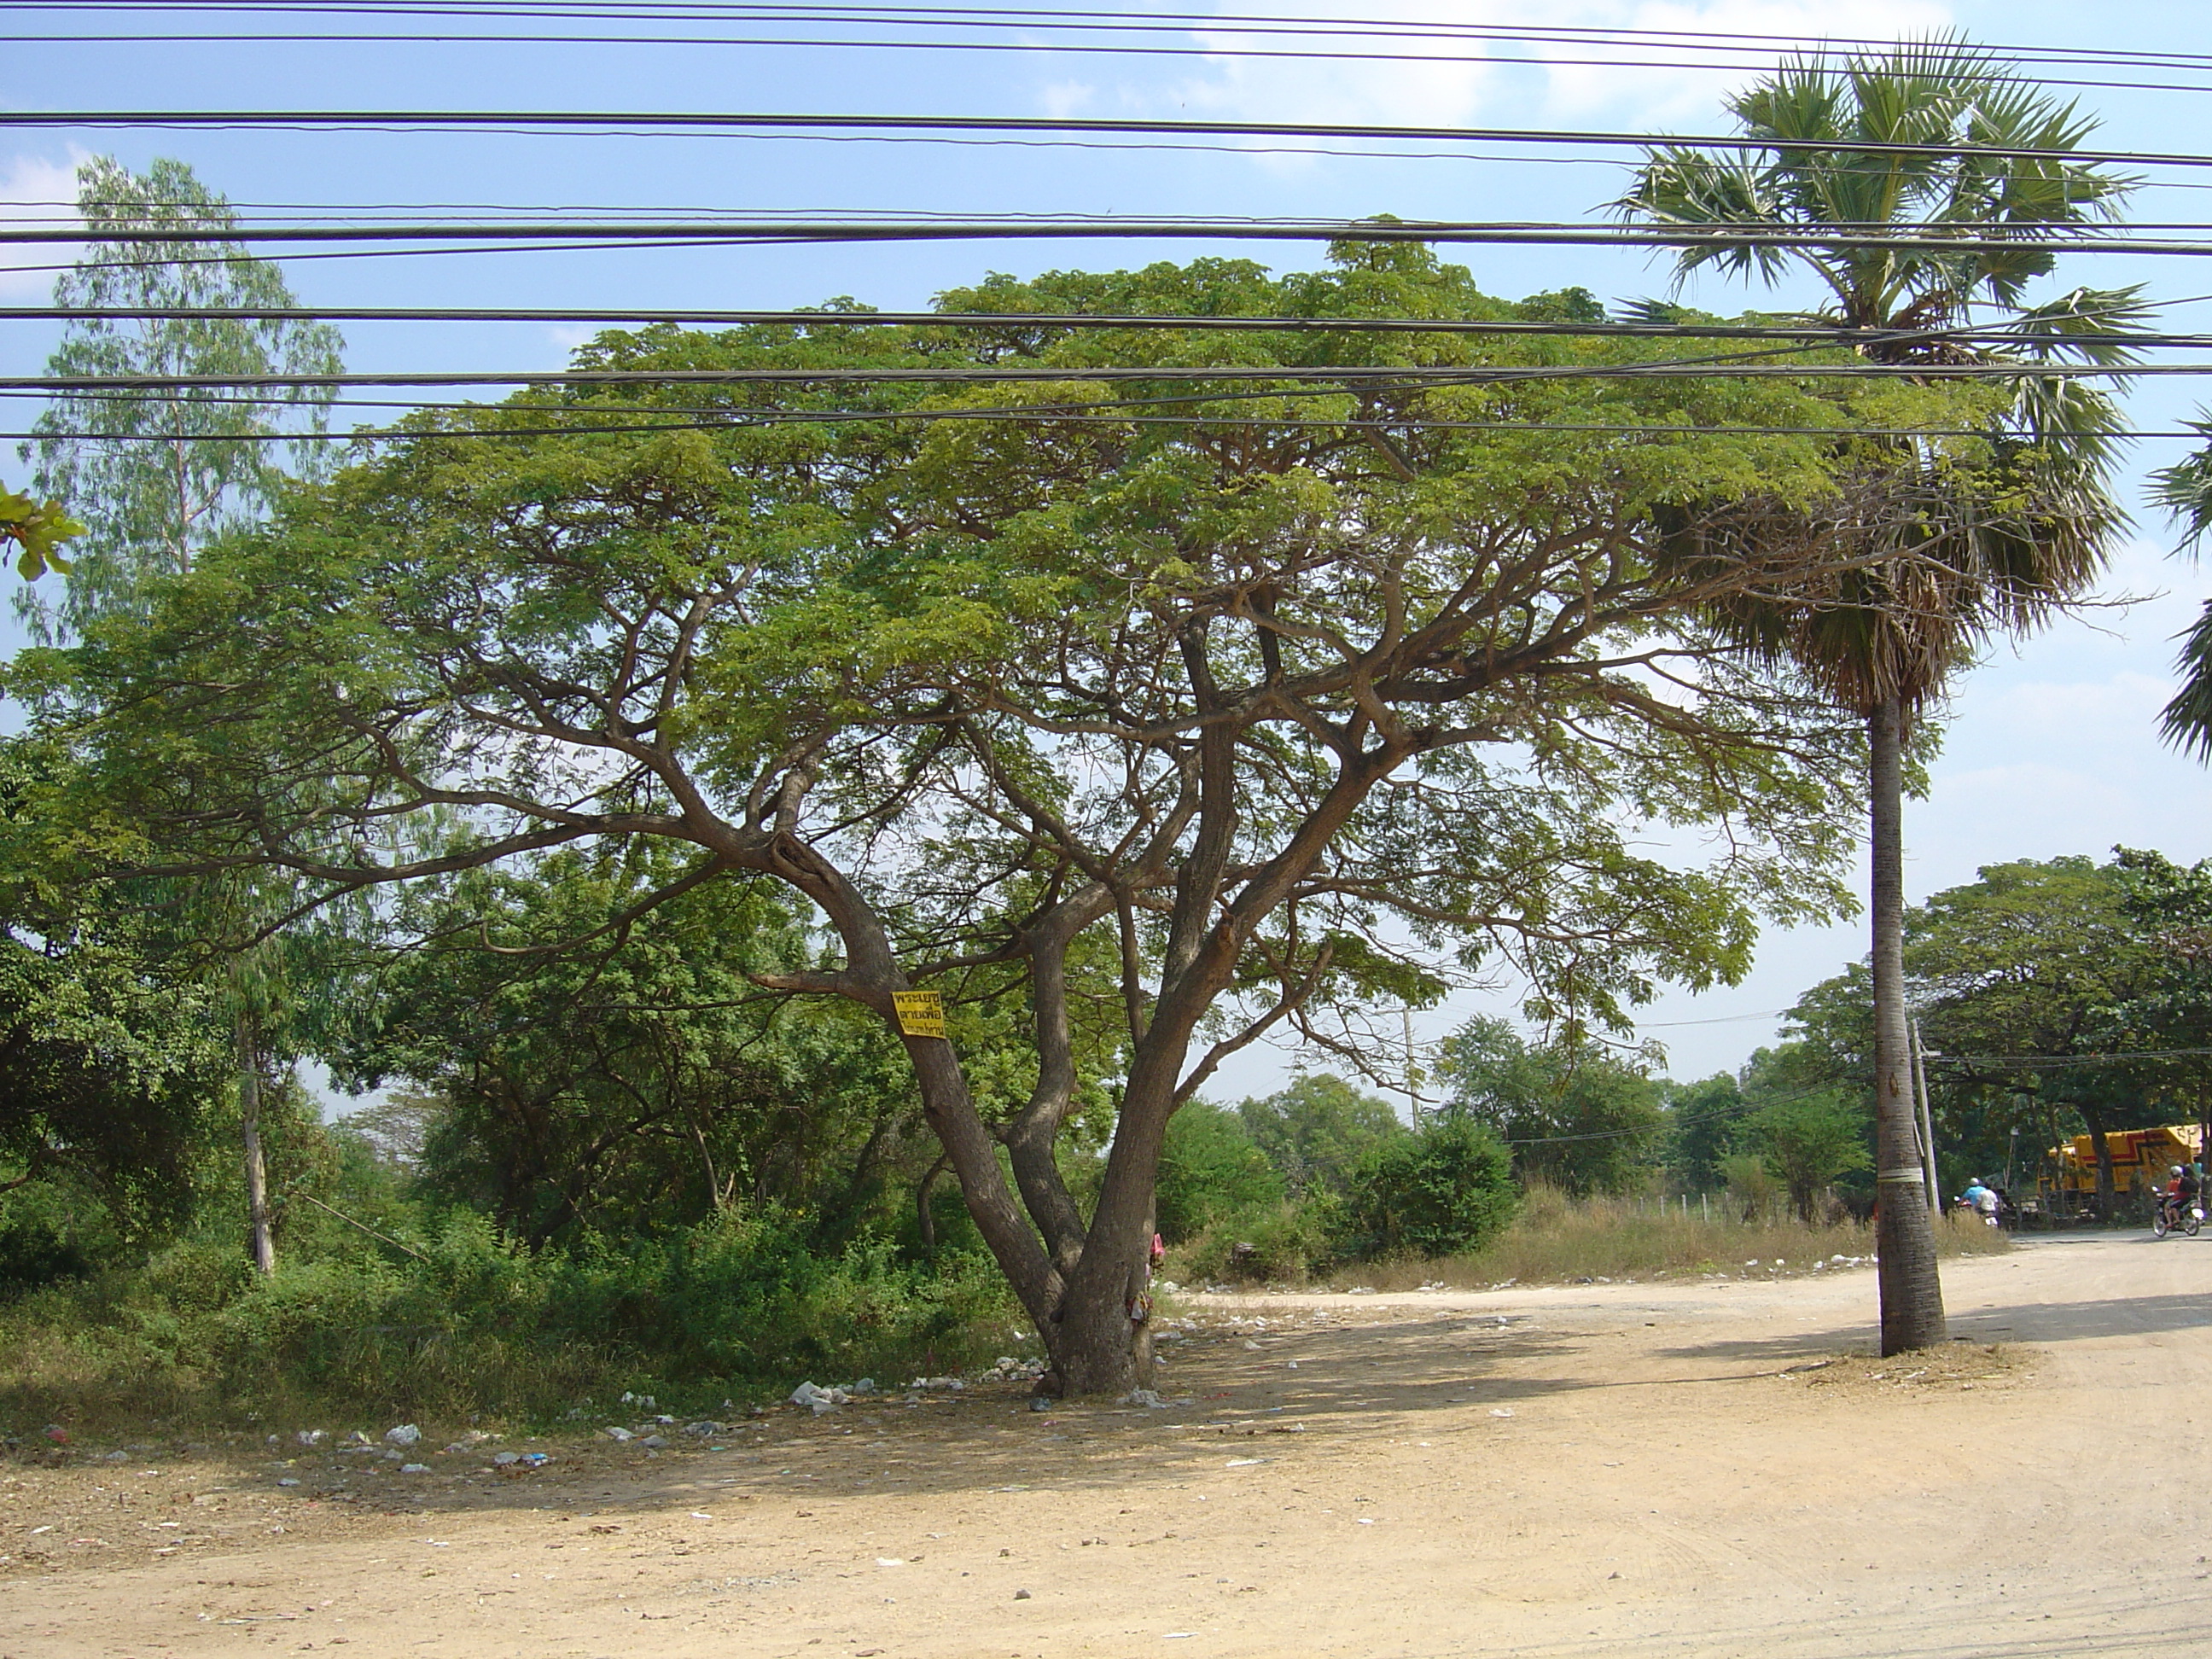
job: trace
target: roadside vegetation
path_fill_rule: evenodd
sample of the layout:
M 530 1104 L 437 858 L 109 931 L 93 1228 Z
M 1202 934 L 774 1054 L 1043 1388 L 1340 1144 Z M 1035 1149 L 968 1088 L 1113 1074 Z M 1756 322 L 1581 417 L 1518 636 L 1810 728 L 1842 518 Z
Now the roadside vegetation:
M 918 322 L 834 303 L 793 323 L 607 331 L 575 352 L 576 381 L 418 413 L 346 447 L 324 444 L 343 349 L 189 167 L 83 164 L 80 211 L 118 234 L 60 278 L 57 376 L 136 376 L 131 398 L 59 392 L 37 426 L 30 495 L 0 494 L 30 635 L 3 683 L 21 719 L 0 742 L 0 1430 L 118 1413 L 205 1421 L 352 1413 L 561 1422 L 628 1392 L 709 1413 L 820 1382 L 944 1373 L 1015 1355 L 1071 1395 L 1124 1396 L 1142 1381 L 1152 1243 L 1179 1284 L 1399 1285 L 1774 1272 L 1882 1254 L 1885 1346 L 1942 1340 L 1933 1254 L 2002 1247 L 1874 1181 L 1919 1156 L 1902 1054 L 1908 1004 L 1925 1040 L 1936 1180 L 2034 1188 L 2046 1149 L 2080 1127 L 2099 1146 L 2094 1216 L 2124 1219 L 2106 1133 L 2212 1111 L 2212 872 L 2146 852 L 2001 865 L 1906 913 L 1895 878 L 1876 884 L 1880 951 L 1801 999 L 1781 1039 L 1733 1073 L 1677 1082 L 1635 1019 L 1661 988 L 1739 984 L 1762 927 L 1844 917 L 1869 810 L 1893 878 L 1896 802 L 1929 749 L 1910 717 L 1978 647 L 2087 589 L 2118 517 L 2106 485 L 2118 407 L 2079 379 L 1911 373 L 1921 344 L 1831 334 L 1791 346 L 1790 374 L 1712 374 L 1712 331 L 1775 325 L 1559 288 L 1509 301 L 1382 219 L 1297 272 L 1231 258 L 981 280 Z M 1942 40 L 1832 67 L 1796 64 L 1729 106 L 1753 132 L 1814 111 L 1871 147 L 1833 177 L 1890 214 L 2002 227 L 1990 258 L 1891 252 L 1790 328 L 1944 331 L 1995 305 L 2014 332 L 1944 344 L 1943 366 L 2129 361 L 2136 293 L 2027 301 L 2084 216 L 2129 181 L 1989 143 L 1988 58 Z M 1691 155 L 1655 149 L 1619 211 L 1680 224 L 1836 199 L 1787 146 L 1753 201 Z M 1332 1068 L 1232 1103 L 1220 1067 L 1264 1037 Z M 1522 989 L 1416 1057 L 1401 1018 L 1503 982 Z M 2002 112 L 2070 149 L 2094 124 L 2027 88 Z M 308 1079 L 367 1103 L 329 1124 Z

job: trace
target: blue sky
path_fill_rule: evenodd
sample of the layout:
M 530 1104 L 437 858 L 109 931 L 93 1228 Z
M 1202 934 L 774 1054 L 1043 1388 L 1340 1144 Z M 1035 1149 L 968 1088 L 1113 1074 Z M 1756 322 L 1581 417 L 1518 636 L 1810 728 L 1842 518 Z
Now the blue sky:
M 1048 51 L 975 54 L 686 46 L 138 45 L 10 45 L 0 59 L 0 108 L 479 107 L 1109 115 L 1718 131 L 1718 98 L 1745 70 L 1081 57 Z M 65 196 L 75 159 L 105 151 L 135 167 L 173 155 L 240 204 L 510 204 L 832 211 L 1218 213 L 1551 219 L 1593 214 L 1623 183 L 1619 164 L 1537 160 L 1513 152 L 1452 160 L 755 139 L 87 131 L 0 133 L 0 217 Z M 1914 896 L 1968 879 L 1986 862 L 2149 845 L 2185 861 L 2212 855 L 2212 778 L 2155 741 L 2154 717 L 2170 691 L 2172 640 L 2209 588 L 2198 570 L 2167 557 L 2169 529 L 2146 510 L 2106 593 L 2148 597 L 2130 608 L 2099 610 L 1994 656 L 1958 686 L 1930 795 L 1909 813 L 1910 882 Z M 866 248 L 683 250 L 294 261 L 289 275 L 300 295 L 317 304 L 775 307 L 848 295 L 884 308 L 909 308 L 981 274 L 1255 251 L 1250 246 L 1002 243 Z M 1332 4 L 1177 6 L 1175 10 L 1738 31 L 1814 40 L 1838 9 L 1796 1 L 1337 0 Z M 1734 1066 L 1774 1033 L 1771 1012 L 1864 949 L 1857 924 L 1767 936 L 1748 983 L 1698 998 L 1668 996 L 1650 1014 L 1679 1077 Z M 1980 40 L 2042 46 L 2187 51 L 2199 43 L 2197 6 L 1864 1 L 1846 14 L 1854 35 L 1955 27 Z M 557 368 L 577 336 L 536 325 L 353 325 L 348 356 L 356 369 Z M 1507 295 L 1579 284 L 1609 300 L 1663 292 L 1665 275 L 1636 252 L 1598 249 L 1475 250 L 1468 260 L 1486 288 Z M 2113 148 L 2212 152 L 2212 94 L 2082 89 Z M 2100 256 L 2065 266 L 2063 286 L 2145 282 L 2177 301 L 2212 288 L 2212 262 Z M 2171 427 L 2212 389 L 2154 380 L 2130 404 L 2142 427 Z M 2166 174 L 2136 204 L 2144 219 L 2204 218 L 2203 181 Z M 43 325 L 12 323 L 0 336 L 0 374 L 36 373 L 53 340 Z M 1270 1087 L 1287 1057 L 1254 1050 L 1217 1092 Z M 0 303 L 36 301 L 51 278 L 0 263 Z M 2178 443 L 2144 441 L 2126 489 L 2139 501 L 2141 473 L 2179 454 Z M 1421 1019 L 1425 1038 L 1489 1004 L 1473 994 Z M 1712 283 L 1686 297 L 1723 312 L 1751 302 L 1746 291 Z M 2188 302 L 2166 313 L 2173 326 L 2205 328 L 2212 306 Z M 1309 249 L 1275 245 L 1256 255 L 1279 268 L 1311 262 Z M 53 24 L 19 9 L 12 33 L 40 33 Z

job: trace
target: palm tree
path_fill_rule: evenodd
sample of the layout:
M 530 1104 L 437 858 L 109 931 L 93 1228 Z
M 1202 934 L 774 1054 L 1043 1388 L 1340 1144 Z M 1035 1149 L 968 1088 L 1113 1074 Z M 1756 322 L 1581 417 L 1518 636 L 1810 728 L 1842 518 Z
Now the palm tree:
M 1862 355 L 1904 368 L 2077 360 L 2109 367 L 2132 362 L 2125 337 L 2145 310 L 2136 291 L 2076 291 L 2041 307 L 2027 304 L 2028 286 L 2056 265 L 2046 240 L 2110 216 L 2133 181 L 2063 157 L 2005 152 L 2076 150 L 2096 123 L 2013 76 L 1987 53 L 1949 39 L 1905 45 L 1879 58 L 1793 60 L 1729 104 L 1747 137 L 1774 145 L 1733 159 L 1674 147 L 1654 149 L 1616 209 L 1628 217 L 1698 234 L 1676 257 L 1677 281 L 1704 267 L 1772 283 L 1791 271 L 1811 273 L 1827 293 L 1812 317 L 1855 332 Z M 1913 725 L 1990 633 L 2028 629 L 2091 584 L 2123 520 L 2106 486 L 2122 425 L 2111 396 L 2069 380 L 2023 377 L 1991 440 L 2004 489 L 1957 482 L 1905 439 L 1875 475 L 1864 511 L 1838 532 L 1858 538 L 1871 556 L 1817 596 L 1735 605 L 1713 620 L 1747 649 L 1791 668 L 1866 721 L 1869 754 L 1877 1158 L 1881 1352 L 1890 1354 L 1942 1340 L 1946 1330 L 1929 1214 L 1917 1200 L 1920 1156 L 1911 1100 L 1902 954 L 1902 794 Z M 1730 228 L 1806 233 L 1803 241 L 1729 244 L 1710 234 Z M 1967 335 L 1978 310 L 1994 311 L 1997 330 Z M 1854 149 L 1858 145 L 1927 147 L 1911 153 Z
M 2182 675 L 2181 689 L 2161 713 L 2160 727 L 2165 738 L 2203 761 L 2212 762 L 2212 601 L 2207 601 L 2197 620 L 2184 634 L 2177 665 Z M 2182 550 L 2195 554 L 2212 524 L 2212 442 L 2186 459 L 2153 475 L 2154 498 L 2181 520 L 2185 534 Z M 2188 423 L 2200 434 L 2212 440 L 2212 416 Z

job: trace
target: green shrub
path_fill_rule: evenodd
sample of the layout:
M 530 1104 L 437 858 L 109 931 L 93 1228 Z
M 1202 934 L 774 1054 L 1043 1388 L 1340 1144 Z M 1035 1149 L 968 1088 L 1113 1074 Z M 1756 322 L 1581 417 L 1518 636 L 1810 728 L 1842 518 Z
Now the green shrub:
M 1360 1164 L 1343 1206 L 1340 1239 L 1346 1255 L 1364 1258 L 1409 1254 L 1434 1258 L 1475 1250 L 1510 1221 L 1520 1202 L 1508 1150 L 1489 1128 L 1463 1116 L 1435 1119 L 1412 1135 L 1390 1139 L 1374 1149 Z
M 1231 1110 L 1195 1101 L 1180 1109 L 1170 1121 L 1159 1167 L 1156 1212 L 1159 1231 L 1170 1243 L 1192 1238 L 1219 1219 L 1279 1204 L 1285 1194 L 1283 1179 L 1253 1141 L 1242 1120 Z
M 830 1256 L 810 1254 L 804 1222 L 775 1212 L 726 1216 L 664 1238 L 528 1252 L 465 1211 L 410 1244 L 419 1255 L 282 1261 L 273 1279 L 254 1279 L 236 1249 L 194 1242 L 161 1253 L 145 1269 L 41 1291 L 9 1310 L 0 1326 L 0 1417 L 58 1416 L 68 1404 L 164 1401 L 163 1408 L 211 1416 L 354 1411 L 449 1420 L 475 1413 L 544 1422 L 632 1389 L 712 1411 L 726 1395 L 781 1392 L 803 1376 L 826 1382 L 960 1368 L 1006 1350 L 1008 1323 L 1019 1316 L 987 1260 L 947 1250 L 933 1267 L 907 1262 L 887 1240 L 862 1240 Z
M 90 1258 L 80 1246 L 51 1224 L 28 1219 L 0 1221 L 0 1301 L 13 1300 L 29 1291 L 66 1279 L 84 1278 L 93 1270 Z
M 1298 1282 L 1309 1278 L 1325 1263 L 1332 1252 L 1336 1206 L 1325 1197 L 1301 1202 L 1285 1200 L 1216 1220 L 1170 1258 L 1170 1273 L 1194 1281 Z

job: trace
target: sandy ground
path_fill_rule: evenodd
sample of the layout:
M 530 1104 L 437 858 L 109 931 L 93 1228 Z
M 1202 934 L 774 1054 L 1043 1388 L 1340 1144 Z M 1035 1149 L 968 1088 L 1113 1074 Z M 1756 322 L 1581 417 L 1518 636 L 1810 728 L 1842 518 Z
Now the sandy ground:
M 1201 1328 L 1174 1351 L 1166 1411 L 1076 1407 L 1032 1414 L 1011 1387 L 920 1406 L 776 1416 L 702 1446 L 666 1451 L 545 1441 L 556 1462 L 522 1477 L 478 1474 L 482 1455 L 435 1455 L 427 1476 L 363 1471 L 364 1460 L 242 1449 L 0 1468 L 0 1655 L 13 1659 L 355 1649 L 369 1656 L 792 1656 L 793 1659 L 1058 1659 L 1066 1655 L 1869 1655 L 2140 1653 L 2212 1632 L 2212 1575 L 2200 1512 L 2212 1467 L 2212 1243 L 2109 1236 L 2043 1241 L 1946 1270 L 1957 1344 L 1933 1359 L 1888 1364 L 1866 1356 L 1875 1287 L 1866 1271 L 1776 1281 L 1186 1302 Z

